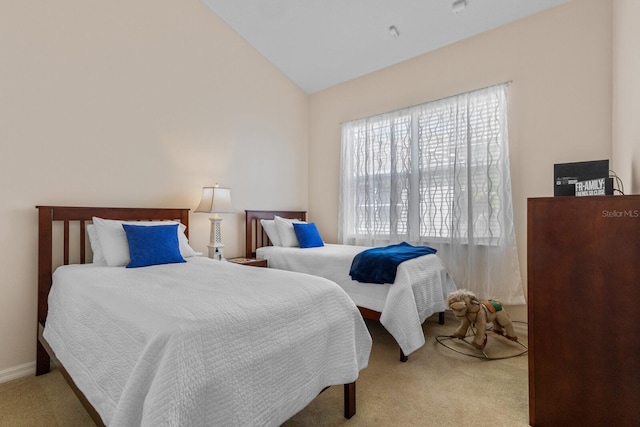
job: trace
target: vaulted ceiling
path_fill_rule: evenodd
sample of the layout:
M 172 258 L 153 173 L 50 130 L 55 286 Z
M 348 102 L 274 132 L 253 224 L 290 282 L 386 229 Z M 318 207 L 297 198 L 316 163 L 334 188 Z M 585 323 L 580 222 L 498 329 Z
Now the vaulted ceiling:
M 201 0 L 209 8 L 302 89 L 307 93 L 312 93 L 386 67 L 536 13 L 562 3 L 568 0 Z

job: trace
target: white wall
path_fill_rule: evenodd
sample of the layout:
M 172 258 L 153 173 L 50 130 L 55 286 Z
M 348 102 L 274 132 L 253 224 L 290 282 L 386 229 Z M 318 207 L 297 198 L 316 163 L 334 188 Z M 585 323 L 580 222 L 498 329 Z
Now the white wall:
M 231 188 L 236 215 L 225 215 L 222 225 L 226 256 L 244 255 L 243 209 L 307 208 L 307 161 L 308 97 L 197 0 L 138 0 L 134 1 L 34 0 L 0 2 L 0 215 L 4 225 L 0 229 L 0 376 L 15 367 L 23 367 L 35 360 L 37 265 L 37 204 L 100 206 L 179 207 L 196 208 L 202 187 L 218 183 Z M 197 250 L 205 251 L 209 233 L 207 214 L 192 214 L 191 242 Z
M 317 222 L 321 233 L 327 241 L 335 241 L 337 236 L 340 153 L 340 123 L 350 120 L 409 106 L 506 81 L 512 81 L 509 90 L 509 128 L 511 171 L 514 203 L 514 219 L 523 282 L 526 286 L 526 198 L 553 195 L 553 163 L 611 158 L 612 7 L 609 0 L 582 0 L 569 2 L 530 17 L 385 69 L 317 93 L 310 97 L 309 171 L 310 217 Z M 514 318 L 526 316 L 524 307 L 516 307 Z

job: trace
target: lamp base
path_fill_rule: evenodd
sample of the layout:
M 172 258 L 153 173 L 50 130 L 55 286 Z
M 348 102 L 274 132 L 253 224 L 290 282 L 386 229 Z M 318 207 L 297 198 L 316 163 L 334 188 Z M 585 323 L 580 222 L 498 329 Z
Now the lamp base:
M 211 227 L 210 242 L 208 246 L 208 257 L 215 260 L 224 261 L 223 251 L 224 245 L 222 244 L 221 233 L 221 229 L 220 224 L 223 218 L 215 217 L 210 218 L 211 223 Z

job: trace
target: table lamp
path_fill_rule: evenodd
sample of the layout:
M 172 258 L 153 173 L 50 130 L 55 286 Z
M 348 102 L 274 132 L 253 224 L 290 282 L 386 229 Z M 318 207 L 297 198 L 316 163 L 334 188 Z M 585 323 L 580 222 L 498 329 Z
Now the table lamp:
M 222 242 L 221 229 L 221 223 L 222 219 L 217 215 L 221 213 L 232 213 L 231 194 L 229 188 L 222 188 L 217 184 L 213 187 L 204 187 L 201 200 L 195 212 L 208 213 L 214 214 L 210 219 L 211 223 L 210 240 L 208 247 L 208 257 L 217 260 L 224 260 L 223 251 L 224 246 Z

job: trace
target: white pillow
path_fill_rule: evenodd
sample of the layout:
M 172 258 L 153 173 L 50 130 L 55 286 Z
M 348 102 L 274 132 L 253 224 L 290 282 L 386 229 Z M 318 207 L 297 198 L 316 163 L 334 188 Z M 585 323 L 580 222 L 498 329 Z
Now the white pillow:
M 102 266 L 106 266 L 107 264 L 101 249 L 98 238 L 96 226 L 92 224 L 88 224 L 86 228 L 90 243 L 93 255 L 93 264 Z
M 267 235 L 273 246 L 282 246 L 277 227 L 274 220 L 269 220 L 261 219 L 260 222 L 264 231 Z
M 292 223 L 304 223 L 303 221 L 296 219 L 288 219 L 277 216 L 275 216 L 274 220 L 277 228 L 279 237 L 281 242 L 281 246 L 286 247 L 298 247 L 299 243 L 294 230 Z
M 130 261 L 129 248 L 126 234 L 122 226 L 122 223 L 146 226 L 167 225 L 179 224 L 178 231 L 179 248 L 182 256 L 184 258 L 200 255 L 200 253 L 196 252 L 189 246 L 187 237 L 184 233 L 186 226 L 178 222 L 172 221 L 127 221 L 109 220 L 96 217 L 93 217 L 93 224 L 96 228 L 97 236 L 100 248 L 107 265 L 112 266 L 126 266 Z

